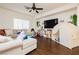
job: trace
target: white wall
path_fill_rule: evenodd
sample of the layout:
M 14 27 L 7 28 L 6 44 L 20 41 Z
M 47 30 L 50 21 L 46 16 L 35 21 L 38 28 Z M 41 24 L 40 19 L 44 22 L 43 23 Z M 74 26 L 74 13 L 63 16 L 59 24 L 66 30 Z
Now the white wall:
M 48 20 L 56 18 L 58 18 L 59 23 L 61 20 L 67 21 L 71 21 L 71 15 L 76 14 L 77 14 L 77 12 L 76 8 L 73 9 L 68 10 L 58 13 L 57 13 L 50 15 L 37 19 L 36 20 L 36 21 L 40 21 L 42 23 L 45 21 L 43 20 Z
M 32 23 L 34 18 L 26 14 L 24 14 L 17 12 L 4 8 L 0 7 L 0 28 L 10 29 L 13 28 L 13 19 L 15 18 L 20 19 L 29 20 L 31 24 L 30 23 L 30 28 L 33 27 Z
M 79 28 L 79 4 L 77 7 L 77 25 Z

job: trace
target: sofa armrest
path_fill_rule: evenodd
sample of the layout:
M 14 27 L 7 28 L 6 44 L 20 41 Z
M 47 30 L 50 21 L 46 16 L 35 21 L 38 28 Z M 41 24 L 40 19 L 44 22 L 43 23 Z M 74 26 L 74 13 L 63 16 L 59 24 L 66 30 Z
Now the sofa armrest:
M 22 41 L 20 40 L 13 40 L 5 43 L 1 43 L 0 46 L 0 52 L 2 52 L 15 47 L 22 46 Z

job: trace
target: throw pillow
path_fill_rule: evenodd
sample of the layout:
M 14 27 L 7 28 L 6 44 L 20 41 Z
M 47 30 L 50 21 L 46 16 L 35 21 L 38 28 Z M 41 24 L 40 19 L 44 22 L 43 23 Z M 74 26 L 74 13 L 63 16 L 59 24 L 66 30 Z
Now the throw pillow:
M 27 34 L 26 36 L 25 34 L 24 40 L 28 38 Z
M 25 32 L 23 30 L 18 36 L 16 39 L 20 39 L 23 40 L 25 36 Z

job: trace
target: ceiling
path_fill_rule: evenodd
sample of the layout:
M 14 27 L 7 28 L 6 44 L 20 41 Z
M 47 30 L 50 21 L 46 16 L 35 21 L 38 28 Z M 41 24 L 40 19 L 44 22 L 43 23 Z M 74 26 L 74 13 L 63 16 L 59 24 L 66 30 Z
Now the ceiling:
M 29 10 L 25 9 L 24 6 L 32 7 L 32 3 L 0 3 L 0 7 L 1 6 L 8 9 L 22 13 L 24 13 L 30 15 L 39 15 L 35 12 L 29 12 Z M 43 10 L 39 10 L 39 14 L 42 13 L 49 11 L 62 6 L 67 4 L 69 3 L 36 3 L 36 7 L 43 8 Z

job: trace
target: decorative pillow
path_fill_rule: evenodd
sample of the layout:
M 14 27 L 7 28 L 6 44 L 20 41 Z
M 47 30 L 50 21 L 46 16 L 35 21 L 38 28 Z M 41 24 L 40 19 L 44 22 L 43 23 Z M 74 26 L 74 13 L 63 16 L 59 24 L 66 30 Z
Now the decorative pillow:
M 6 32 L 6 36 L 13 35 L 13 30 L 9 29 L 6 29 L 5 32 Z
M 4 29 L 0 29 L 0 35 L 1 35 L 5 36 L 6 34 Z
M 17 32 L 17 35 L 21 34 L 19 33 L 21 32 Z
M 25 34 L 24 40 L 28 38 L 27 34 L 26 36 Z
M 3 43 L 8 41 L 13 40 L 12 38 L 0 35 L 0 43 Z
M 25 36 L 25 32 L 23 30 L 18 36 L 16 39 L 20 39 L 23 40 Z

